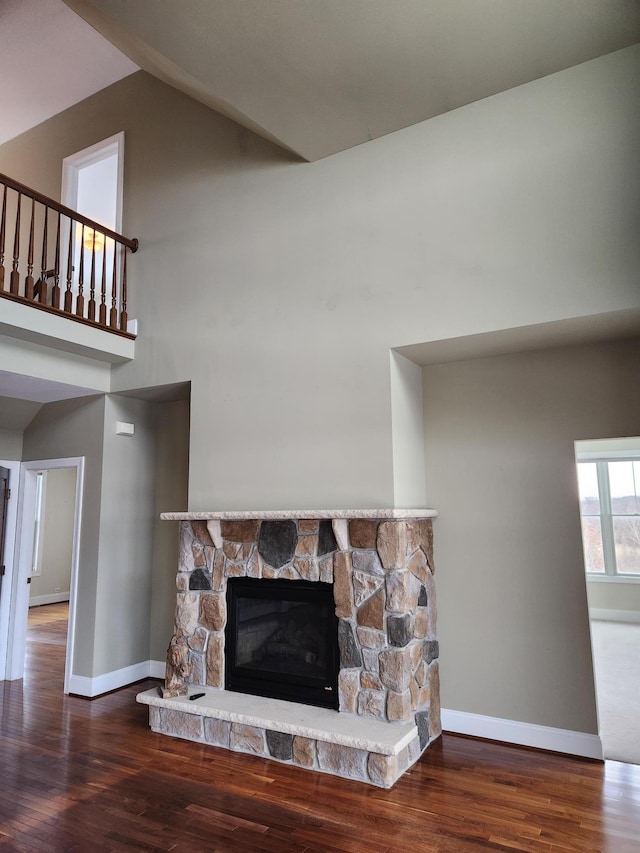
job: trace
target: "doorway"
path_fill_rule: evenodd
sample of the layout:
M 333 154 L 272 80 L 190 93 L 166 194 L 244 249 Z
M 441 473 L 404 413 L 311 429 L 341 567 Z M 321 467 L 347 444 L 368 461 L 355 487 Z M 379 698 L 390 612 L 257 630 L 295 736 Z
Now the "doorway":
M 640 764 L 640 610 L 640 437 L 575 442 L 588 604 L 600 733 L 605 759 Z
M 70 594 L 76 483 L 76 471 L 74 467 L 62 468 L 52 468 L 36 472 L 36 500 L 34 524 L 34 542 L 29 601 L 30 608 L 68 601 Z
M 12 586 L 12 605 L 9 625 L 6 679 L 22 679 L 24 675 L 30 593 L 34 577 L 41 580 L 39 595 L 34 596 L 35 603 L 46 604 L 59 603 L 68 596 L 68 623 L 64 677 L 64 692 L 68 693 L 73 667 L 81 516 L 84 457 L 74 457 L 22 463 L 21 470 L 16 560 Z M 66 510 L 60 513 L 61 491 L 56 489 L 47 521 L 46 494 L 52 483 L 64 485 Z M 56 563 L 64 563 L 65 554 L 70 558 L 68 591 L 62 589 L 60 584 L 65 585 Z M 47 563 L 46 547 L 56 556 L 50 562 L 51 569 L 46 580 L 44 567 Z M 65 519 L 72 532 L 57 530 Z M 45 592 L 49 583 L 56 592 Z
M 63 159 L 62 182 L 62 204 L 114 231 L 121 233 L 123 198 L 124 152 L 124 131 Z M 113 240 L 77 222 L 72 239 L 71 273 L 69 277 L 75 294 L 82 268 L 89 269 L 92 263 L 97 263 L 104 272 L 113 269 L 116 246 Z M 62 245 L 69 245 L 69 221 L 65 218 L 63 222 Z
M 62 203 L 67 206 L 115 231 L 120 231 L 122 222 L 123 173 L 124 164 L 124 131 L 63 159 L 62 188 Z
M 36 473 L 36 501 L 33 534 L 34 547 L 29 588 L 29 610 L 27 627 L 24 681 L 26 688 L 35 671 L 41 671 L 43 658 L 47 661 L 48 682 L 54 687 L 63 685 L 71 582 L 76 484 L 76 468 L 47 468 Z

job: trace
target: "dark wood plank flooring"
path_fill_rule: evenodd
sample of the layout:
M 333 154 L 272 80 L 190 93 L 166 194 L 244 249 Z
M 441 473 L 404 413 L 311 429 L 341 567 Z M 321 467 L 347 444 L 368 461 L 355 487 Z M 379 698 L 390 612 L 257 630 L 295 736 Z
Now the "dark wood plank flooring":
M 602 764 L 458 737 L 445 735 L 390 792 L 252 757 L 153 734 L 148 728 L 146 707 L 135 704 L 135 693 L 154 684 L 152 680 L 91 701 L 62 695 L 66 609 L 54 604 L 32 613 L 25 682 L 0 682 L 0 852 L 56 853 L 60 851 L 175 851 L 181 853 L 389 853 L 400 850 L 415 853 L 478 853 L 489 850 L 565 853 L 631 853 L 640 850 L 640 767 L 610 762 Z

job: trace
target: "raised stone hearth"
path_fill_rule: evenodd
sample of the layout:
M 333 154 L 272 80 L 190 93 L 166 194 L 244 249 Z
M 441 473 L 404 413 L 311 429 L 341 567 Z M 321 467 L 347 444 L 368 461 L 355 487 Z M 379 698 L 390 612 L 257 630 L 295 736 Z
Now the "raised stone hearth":
M 433 561 L 432 510 L 352 510 L 346 511 L 223 513 L 166 513 L 164 519 L 181 521 L 175 628 L 168 655 L 167 678 L 162 698 L 155 689 L 139 695 L 138 700 L 150 705 L 150 726 L 156 731 L 259 755 L 389 788 L 440 733 L 439 670 Z M 228 579 L 240 577 L 332 583 L 340 654 L 338 681 L 339 711 L 224 691 L 225 665 L 226 590 Z M 188 695 L 204 691 L 203 698 L 190 702 Z

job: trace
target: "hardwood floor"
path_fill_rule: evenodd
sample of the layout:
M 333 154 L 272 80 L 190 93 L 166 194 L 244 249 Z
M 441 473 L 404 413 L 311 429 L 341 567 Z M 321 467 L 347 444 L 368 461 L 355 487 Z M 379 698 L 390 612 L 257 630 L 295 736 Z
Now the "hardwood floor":
M 62 695 L 65 617 L 52 604 L 33 613 L 28 642 L 27 672 L 24 682 L 0 682 L 0 850 L 45 853 L 63 851 L 174 851 L 178 853 L 388 853 L 408 850 L 417 853 L 462 853 L 492 850 L 515 851 L 632 853 L 640 850 L 640 767 L 610 762 L 602 764 L 447 735 L 390 791 L 151 733 L 147 724 L 147 708 L 135 704 L 135 693 L 155 682 L 145 682 L 91 701 Z

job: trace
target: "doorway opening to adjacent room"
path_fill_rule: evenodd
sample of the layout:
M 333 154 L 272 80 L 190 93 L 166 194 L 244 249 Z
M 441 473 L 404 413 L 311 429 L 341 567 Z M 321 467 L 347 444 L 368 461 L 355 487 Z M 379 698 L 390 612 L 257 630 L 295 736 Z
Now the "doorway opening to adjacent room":
M 121 234 L 122 224 L 124 162 L 124 131 L 63 159 L 62 182 L 62 203 L 106 227 Z M 106 270 L 112 270 L 116 247 L 113 240 L 90 228 L 77 223 L 71 240 L 72 250 L 70 258 L 72 269 L 69 278 L 75 291 L 78 285 L 81 266 L 87 271 L 93 263 Z M 69 221 L 63 218 L 62 246 L 69 245 Z
M 60 646 L 60 636 L 65 649 L 64 681 L 61 685 L 65 693 L 70 692 L 75 636 L 76 608 L 76 593 L 78 581 L 82 494 L 84 463 L 83 456 L 25 462 L 21 467 L 16 556 L 11 579 L 11 611 L 9 616 L 6 678 L 11 681 L 25 676 L 28 624 L 43 621 L 45 615 L 42 611 L 39 618 L 28 619 L 30 605 L 56 607 L 56 614 L 50 613 L 50 621 L 57 623 L 51 629 L 58 639 L 52 644 Z M 51 644 L 53 640 L 45 635 L 41 642 Z M 64 623 L 68 611 L 68 628 Z
M 576 456 L 585 566 L 600 733 L 605 758 L 640 764 L 640 610 L 640 437 L 576 442 Z

